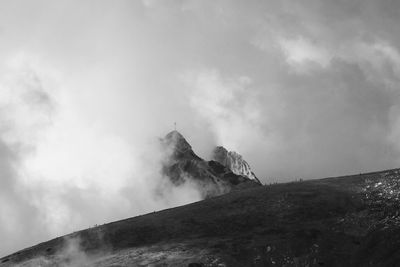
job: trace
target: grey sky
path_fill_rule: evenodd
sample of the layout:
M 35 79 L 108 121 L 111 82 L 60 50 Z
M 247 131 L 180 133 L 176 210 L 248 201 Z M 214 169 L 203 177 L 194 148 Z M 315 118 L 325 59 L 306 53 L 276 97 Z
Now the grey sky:
M 0 239 L 9 241 L 0 243 L 0 255 L 73 230 L 150 211 L 198 200 L 199 196 L 190 188 L 181 188 L 178 195 L 169 186 L 165 197 L 155 196 L 153 192 L 158 181 L 157 163 L 161 156 L 155 147 L 157 138 L 172 130 L 174 121 L 199 155 L 206 158 L 214 145 L 223 145 L 242 154 L 262 181 L 286 181 L 298 178 L 315 178 L 399 167 L 400 151 L 400 33 L 400 2 L 387 0 L 225 1 L 166 1 L 160 0 L 126 1 L 10 1 L 0 2 Z

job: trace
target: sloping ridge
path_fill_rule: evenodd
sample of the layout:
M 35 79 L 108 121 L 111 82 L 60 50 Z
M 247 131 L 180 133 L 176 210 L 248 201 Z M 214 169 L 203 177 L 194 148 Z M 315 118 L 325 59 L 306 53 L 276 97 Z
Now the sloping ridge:
M 375 266 L 398 266 L 400 261 L 400 229 L 399 208 L 400 186 L 400 169 L 364 174 L 251 188 L 179 207 L 111 223 L 85 230 L 66 236 L 68 238 L 80 238 L 81 249 L 88 255 L 95 255 L 87 266 L 143 266 L 147 265 L 174 266 Z M 57 238 L 0 259 L 0 266 L 12 266 L 16 263 L 39 257 L 55 260 L 66 239 Z

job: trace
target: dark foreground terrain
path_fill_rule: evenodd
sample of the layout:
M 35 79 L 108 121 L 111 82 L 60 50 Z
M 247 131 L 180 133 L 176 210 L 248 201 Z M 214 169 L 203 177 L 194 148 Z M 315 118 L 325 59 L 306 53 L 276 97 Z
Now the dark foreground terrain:
M 0 259 L 0 266 L 98 266 L 352 266 L 400 266 L 400 218 L 399 214 L 400 192 L 400 169 L 366 174 L 265 186 L 238 191 L 192 204 L 111 223 L 71 234 L 67 236 L 48 241 Z

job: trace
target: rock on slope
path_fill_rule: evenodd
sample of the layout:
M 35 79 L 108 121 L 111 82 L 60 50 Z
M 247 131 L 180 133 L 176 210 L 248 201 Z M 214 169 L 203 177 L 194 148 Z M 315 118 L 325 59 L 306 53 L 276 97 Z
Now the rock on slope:
M 162 145 L 166 152 L 167 156 L 164 162 L 162 171 L 165 176 L 169 177 L 173 184 L 178 186 L 187 182 L 191 183 L 198 187 L 203 197 L 206 198 L 224 194 L 233 190 L 237 189 L 257 186 L 261 185 L 259 181 L 241 173 L 236 173 L 230 169 L 228 165 L 223 165 L 219 162 L 214 160 L 208 161 L 201 158 L 194 153 L 191 146 L 181 134 L 177 131 L 172 131 L 165 136 L 161 141 Z
M 248 163 L 243 159 L 241 155 L 236 152 L 232 151 L 227 151 L 224 147 L 220 146 L 218 146 L 214 149 L 213 154 L 213 159 L 231 170 L 234 174 L 245 176 L 259 183 L 261 182 L 258 179 L 252 171 Z

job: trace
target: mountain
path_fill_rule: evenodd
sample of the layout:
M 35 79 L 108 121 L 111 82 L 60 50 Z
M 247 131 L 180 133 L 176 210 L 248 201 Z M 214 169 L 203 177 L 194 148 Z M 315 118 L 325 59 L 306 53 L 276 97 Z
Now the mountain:
M 164 149 L 170 150 L 167 153 L 169 157 L 168 160 L 175 161 L 175 162 L 181 160 L 201 160 L 201 158 L 196 155 L 193 151 L 191 146 L 190 145 L 183 136 L 182 134 L 175 130 L 167 134 L 161 141 L 163 145 Z
M 256 176 L 251 170 L 251 169 L 249 165 L 242 157 L 239 153 L 232 151 L 227 151 L 224 147 L 220 146 L 218 146 L 214 149 L 213 154 L 213 159 L 231 170 L 235 174 L 244 176 L 256 181 L 256 182 L 260 183 L 260 182 Z
M 400 266 L 400 168 L 371 173 L 254 187 L 233 192 L 187 205 L 114 222 L 77 232 L 42 243 L 7 256 L 0 259 L 0 267 L 19 266 L 94 266 L 98 267 L 113 266 L 182 266 L 186 267 L 207 266 L 313 266 Z
M 206 161 L 195 154 L 191 146 L 179 131 L 172 131 L 160 140 L 166 156 L 163 163 L 162 173 L 171 180 L 174 185 L 179 186 L 187 182 L 195 185 L 201 193 L 203 198 L 213 197 L 227 193 L 231 191 L 251 187 L 260 186 L 261 184 L 257 178 L 251 178 L 243 173 L 235 172 L 226 165 L 221 164 L 219 161 L 214 160 Z

